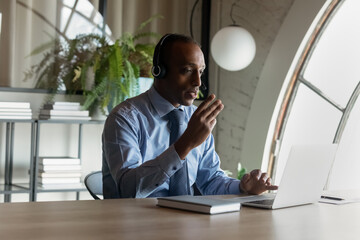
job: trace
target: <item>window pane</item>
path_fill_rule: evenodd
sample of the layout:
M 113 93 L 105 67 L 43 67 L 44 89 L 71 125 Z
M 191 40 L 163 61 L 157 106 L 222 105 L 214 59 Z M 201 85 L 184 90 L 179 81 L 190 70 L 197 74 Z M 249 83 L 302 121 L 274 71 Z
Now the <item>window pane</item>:
M 338 150 L 334 164 L 332 170 L 332 172 L 328 187 L 333 190 L 338 189 L 360 189 L 359 173 L 360 169 L 360 103 L 360 99 L 358 98 L 356 103 L 352 110 L 340 141 Z
M 74 0 L 63 0 L 63 4 L 71 8 L 74 6 L 75 2 Z
M 64 32 L 69 20 L 70 20 L 69 18 L 71 13 L 71 9 L 64 7 L 62 9 L 61 7 L 60 18 L 60 31 Z
M 359 45 L 360 41 L 360 13 L 359 15 L 360 4 L 360 0 L 346 0 L 331 21 L 320 39 L 310 59 L 304 74 L 304 78 L 312 83 L 338 104 L 345 107 L 359 79 L 360 71 L 360 49 Z
M 276 167 L 275 180 L 275 184 L 279 184 L 291 146 L 295 144 L 301 144 L 332 143 L 340 120 L 342 115 L 342 113 L 302 84 L 301 84 L 298 89 L 288 120 L 286 124 Z
M 97 12 L 94 8 L 94 7 L 89 1 L 85 0 L 80 0 L 82 1 L 79 1 L 76 7 L 76 11 L 81 13 L 85 16 L 90 19 L 90 18 L 93 13 L 97 13 Z
M 90 33 L 101 34 L 101 31 L 91 22 L 87 20 L 87 19 L 76 13 L 74 13 L 70 21 L 69 27 L 66 32 L 66 36 L 71 39 L 71 38 L 75 38 L 77 35 L 81 34 Z

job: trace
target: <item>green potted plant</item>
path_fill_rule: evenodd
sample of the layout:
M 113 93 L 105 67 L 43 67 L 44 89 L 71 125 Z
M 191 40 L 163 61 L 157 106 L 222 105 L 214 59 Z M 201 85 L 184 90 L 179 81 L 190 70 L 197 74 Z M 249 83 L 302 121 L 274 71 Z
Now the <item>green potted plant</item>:
M 85 96 L 83 107 L 93 112 L 99 108 L 104 114 L 108 105 L 112 108 L 127 98 L 132 96 L 136 93 L 139 86 L 137 80 L 140 76 L 145 77 L 151 77 L 152 58 L 155 46 L 154 42 L 143 44 L 137 42 L 144 38 L 159 38 L 158 34 L 151 32 L 143 32 L 144 27 L 156 18 L 162 17 L 156 15 L 142 23 L 134 34 L 125 33 L 113 43 L 105 37 L 94 34 L 87 34 L 79 35 L 75 38 L 70 40 L 56 39 L 47 44 L 41 46 L 34 50 L 31 54 L 38 54 L 48 47 L 52 49 L 44 53 L 43 58 L 39 64 L 33 66 L 25 74 L 25 79 L 36 77 L 36 88 L 45 88 L 51 90 L 50 100 L 57 92 L 65 90 L 68 93 L 72 94 L 81 90 Z

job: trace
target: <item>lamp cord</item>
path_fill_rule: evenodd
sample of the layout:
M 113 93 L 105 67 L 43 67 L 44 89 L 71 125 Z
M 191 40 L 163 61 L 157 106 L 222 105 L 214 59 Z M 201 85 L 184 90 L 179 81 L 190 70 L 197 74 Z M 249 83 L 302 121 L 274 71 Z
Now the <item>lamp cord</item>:
M 236 4 L 236 2 L 234 2 L 231 7 L 230 13 L 230 17 L 233 23 L 233 25 L 236 25 L 236 22 L 233 17 L 233 9 Z
M 193 6 L 190 17 L 190 35 L 193 39 L 194 38 L 193 33 L 193 29 L 192 27 L 193 23 L 192 25 L 193 19 L 194 11 L 197 4 L 198 4 L 199 0 L 196 0 Z

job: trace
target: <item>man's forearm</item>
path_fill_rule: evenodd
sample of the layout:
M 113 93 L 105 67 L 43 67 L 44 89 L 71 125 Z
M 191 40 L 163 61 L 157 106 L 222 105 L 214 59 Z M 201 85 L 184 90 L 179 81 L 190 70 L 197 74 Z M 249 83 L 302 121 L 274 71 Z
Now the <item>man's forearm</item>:
M 120 157 L 112 156 L 113 161 L 109 161 L 110 170 L 113 175 L 116 175 L 112 177 L 116 179 L 117 185 L 119 189 L 120 197 L 129 198 L 134 198 L 132 197 L 141 198 L 147 197 L 165 182 L 182 166 L 183 162 L 179 157 L 175 150 L 174 146 L 171 146 L 157 157 L 155 159 L 149 160 L 140 165 L 138 162 L 132 164 L 130 159 L 120 164 L 118 160 L 122 158 Z M 141 158 L 141 154 L 137 157 Z

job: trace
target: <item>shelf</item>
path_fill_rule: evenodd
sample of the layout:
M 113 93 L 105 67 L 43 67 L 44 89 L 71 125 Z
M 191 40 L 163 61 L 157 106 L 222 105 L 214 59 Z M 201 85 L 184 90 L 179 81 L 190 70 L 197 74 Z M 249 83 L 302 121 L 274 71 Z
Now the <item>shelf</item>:
M 35 119 L 0 119 L 0 122 L 6 122 L 10 123 L 15 122 L 22 122 L 29 123 L 34 122 L 37 120 Z
M 38 193 L 53 192 L 76 192 L 76 199 L 79 199 L 79 193 L 87 190 L 84 184 L 59 184 L 50 186 L 48 185 L 44 187 L 38 184 L 37 177 L 38 173 L 40 141 L 40 129 L 43 124 L 78 124 L 78 158 L 81 159 L 82 135 L 82 126 L 90 124 L 104 124 L 105 121 L 99 120 L 48 120 L 26 119 L 0 119 L 0 123 L 5 122 L 6 126 L 5 167 L 5 172 L 3 184 L 0 184 L 0 194 L 5 195 L 4 202 L 11 202 L 11 194 L 22 193 L 29 194 L 29 201 L 36 201 L 36 197 Z M 30 145 L 31 143 L 29 162 L 30 160 L 29 183 L 12 183 L 13 167 L 14 132 L 16 123 L 30 123 L 31 127 L 30 134 L 31 132 Z
M 44 123 L 58 123 L 75 124 L 101 124 L 106 122 L 103 120 L 64 120 L 47 120 L 29 119 L 0 119 L 0 122 L 10 122 L 8 123 L 15 122 L 22 122 L 29 123 L 33 122 Z
M 29 184 L 27 183 L 21 183 L 17 184 L 14 184 L 10 185 L 0 184 L 0 193 L 3 194 L 8 194 L 25 193 L 29 193 L 30 191 Z
M 38 193 L 43 192 L 69 192 L 73 191 L 76 192 L 83 191 L 87 191 L 87 190 L 84 184 L 82 182 L 80 187 L 72 184 L 55 184 L 52 186 L 43 187 L 38 185 L 37 190 L 36 190 Z
M 106 122 L 102 120 L 53 120 L 49 119 L 51 120 L 36 120 L 36 122 L 41 123 L 45 123 L 62 124 L 95 124 L 102 124 Z

